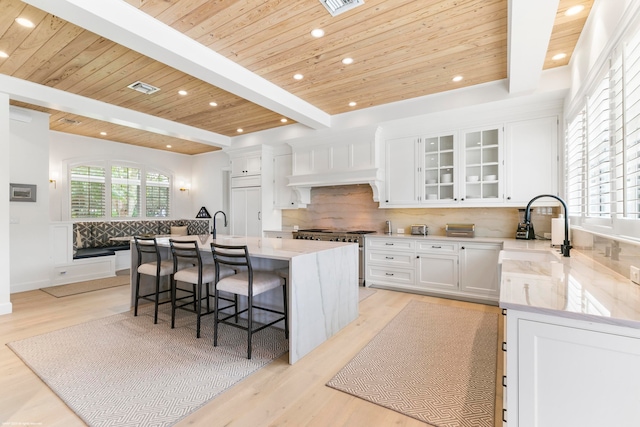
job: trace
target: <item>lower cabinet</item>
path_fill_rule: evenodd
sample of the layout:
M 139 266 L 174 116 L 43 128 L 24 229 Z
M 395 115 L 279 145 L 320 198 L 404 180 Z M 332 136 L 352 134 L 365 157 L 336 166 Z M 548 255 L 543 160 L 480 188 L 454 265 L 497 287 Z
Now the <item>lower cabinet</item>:
M 556 427 L 637 426 L 640 419 L 640 388 L 637 383 L 640 376 L 640 330 L 625 327 L 526 312 L 509 309 L 507 313 L 506 371 L 505 410 L 503 416 L 508 427 Z
M 365 251 L 366 285 L 401 290 L 495 303 L 499 297 L 499 280 L 498 259 L 502 244 L 494 243 L 472 242 L 447 238 L 440 240 L 404 237 L 400 238 L 367 236 Z

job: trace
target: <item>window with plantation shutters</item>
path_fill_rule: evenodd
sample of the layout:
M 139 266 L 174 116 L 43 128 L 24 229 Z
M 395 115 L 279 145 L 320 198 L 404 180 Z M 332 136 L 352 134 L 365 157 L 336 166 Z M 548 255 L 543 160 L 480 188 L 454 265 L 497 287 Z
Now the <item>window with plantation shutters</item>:
M 133 218 L 170 218 L 171 206 L 172 182 L 171 175 L 141 165 L 129 164 L 110 164 L 104 161 L 104 164 L 90 165 L 85 164 L 75 165 L 70 165 L 70 218 L 116 219 Z
M 611 166 L 610 117 L 609 79 L 608 75 L 600 83 L 592 96 L 588 98 L 587 105 L 587 216 L 598 217 L 610 217 L 612 197 Z
M 170 213 L 170 179 L 167 175 L 160 173 L 150 171 L 146 173 L 145 185 L 146 197 L 146 217 L 168 217 Z
M 624 92 L 625 96 L 624 105 L 625 136 L 624 147 L 625 156 L 624 161 L 625 166 L 624 170 L 625 174 L 624 179 L 625 186 L 624 191 L 624 216 L 627 218 L 640 219 L 640 45 L 640 34 L 638 34 L 625 46 L 624 55 Z
M 566 168 L 565 166 L 567 187 L 566 194 L 566 202 L 570 215 L 581 215 L 585 212 L 584 205 L 584 180 L 583 182 L 585 168 L 584 164 L 585 154 L 585 126 L 584 119 L 585 113 L 583 109 L 568 125 L 566 133 L 567 140 L 565 157 L 566 161 Z
M 71 218 L 101 218 L 105 217 L 105 190 L 106 186 L 105 177 L 105 168 L 97 166 L 80 166 L 70 169 L 70 194 L 71 206 L 70 212 Z
M 115 165 L 111 169 L 111 214 L 112 218 L 131 218 L 140 217 L 141 191 L 141 173 L 139 168 L 135 168 Z

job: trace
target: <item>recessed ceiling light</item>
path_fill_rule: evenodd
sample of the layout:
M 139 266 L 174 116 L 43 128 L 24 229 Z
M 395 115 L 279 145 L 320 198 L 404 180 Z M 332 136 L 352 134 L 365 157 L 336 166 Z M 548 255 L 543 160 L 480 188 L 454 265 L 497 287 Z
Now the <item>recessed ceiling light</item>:
M 566 10 L 565 15 L 568 16 L 576 15 L 577 14 L 584 10 L 584 5 L 575 5 L 577 6 L 573 6 Z
M 463 80 L 463 76 L 459 75 L 454 77 L 453 77 L 452 81 L 455 82 L 459 82 Z
M 100 131 L 100 135 L 105 136 L 107 135 L 107 132 L 102 131 L 101 133 Z
M 316 38 L 319 38 L 324 36 L 325 34 L 324 30 L 320 29 L 314 29 L 311 31 L 311 35 Z
M 242 128 L 238 128 L 237 131 L 238 133 L 242 133 L 243 131 L 243 129 Z
M 215 102 L 210 102 L 209 105 L 213 107 L 215 107 L 219 105 Z
M 353 58 L 348 57 L 343 59 L 342 58 L 342 63 L 346 65 L 352 64 L 354 62 Z
M 8 56 L 8 54 L 3 51 L 0 51 L 0 58 L 7 58 Z
M 172 148 L 172 146 L 170 145 L 166 145 L 166 148 Z
M 297 80 L 299 80 L 303 79 L 304 76 L 303 75 L 298 73 L 299 74 L 294 74 L 293 78 Z
M 33 28 L 34 26 L 33 22 L 32 22 L 29 20 L 28 19 L 19 17 L 14 20 L 20 25 L 29 28 Z
M 287 118 L 282 118 L 279 120 L 283 123 L 284 123 L 288 122 Z
M 179 89 L 178 94 L 184 96 L 188 94 L 188 92 L 184 90 L 180 90 Z
M 559 60 L 566 58 L 566 53 L 558 53 L 552 57 L 552 60 L 556 61 Z
M 348 105 L 351 107 L 353 107 L 357 105 L 357 103 L 353 101 L 351 103 L 350 101 Z

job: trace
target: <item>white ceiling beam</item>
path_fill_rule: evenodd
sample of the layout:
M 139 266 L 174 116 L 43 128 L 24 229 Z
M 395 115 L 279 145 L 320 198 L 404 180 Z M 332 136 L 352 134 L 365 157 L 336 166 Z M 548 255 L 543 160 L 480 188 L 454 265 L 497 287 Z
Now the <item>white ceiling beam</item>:
M 331 116 L 325 112 L 279 87 L 134 7 L 122 0 L 22 0 L 22 1 L 142 54 L 270 110 L 315 129 L 328 128 L 331 124 Z
M 559 0 L 509 0 L 508 14 L 508 89 L 510 93 L 530 92 L 536 90 L 539 84 L 550 39 L 556 15 L 558 10 Z
M 204 144 L 223 148 L 231 145 L 231 138 L 227 136 L 131 110 L 38 84 L 5 75 L 0 74 L 0 84 L 1 92 L 8 94 L 11 99 L 86 117 L 119 125 Z

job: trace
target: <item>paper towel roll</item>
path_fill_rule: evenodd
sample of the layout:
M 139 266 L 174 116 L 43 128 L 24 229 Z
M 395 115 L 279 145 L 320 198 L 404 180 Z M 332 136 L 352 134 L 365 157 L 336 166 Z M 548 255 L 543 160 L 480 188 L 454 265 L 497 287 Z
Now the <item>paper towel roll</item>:
M 556 245 L 562 245 L 564 241 L 565 219 L 561 213 L 558 218 L 552 218 L 551 227 L 551 244 L 555 246 Z

